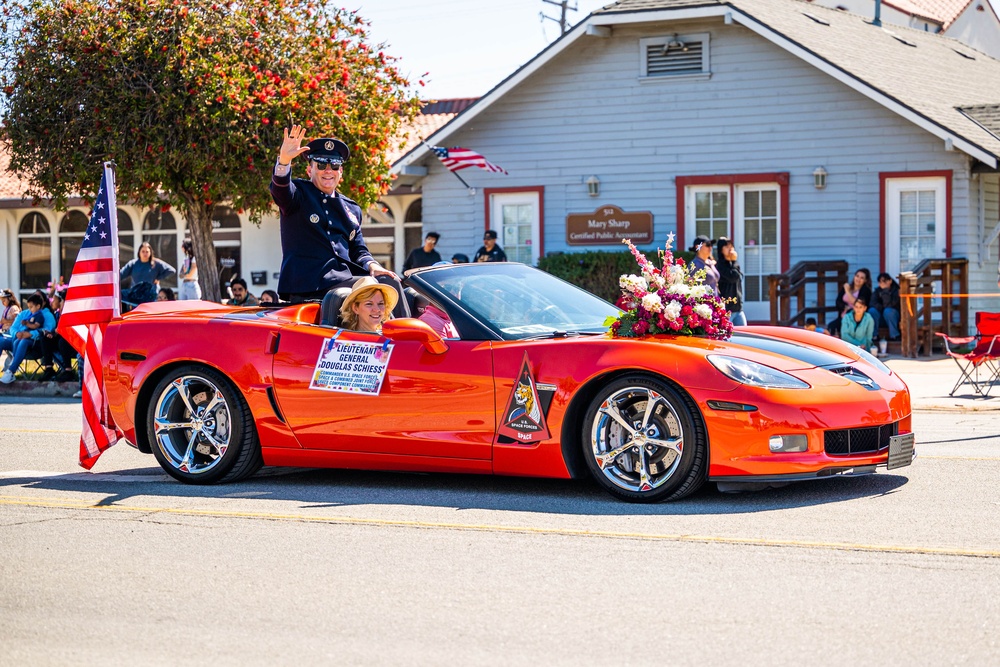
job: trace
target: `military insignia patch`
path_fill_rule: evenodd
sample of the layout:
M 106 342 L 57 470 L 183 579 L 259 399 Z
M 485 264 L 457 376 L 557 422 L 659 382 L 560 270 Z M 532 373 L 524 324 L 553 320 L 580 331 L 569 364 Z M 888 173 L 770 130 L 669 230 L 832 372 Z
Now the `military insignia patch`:
M 333 141 L 326 141 L 324 145 L 325 149 L 329 151 L 332 151 L 335 147 L 335 145 Z
M 349 236 L 349 240 L 353 241 L 357 233 L 357 230 L 352 230 L 352 231 Z
M 318 223 L 320 218 L 317 214 L 312 214 L 309 219 L 311 223 Z
M 535 382 L 531 372 L 527 353 L 525 353 L 518 379 L 515 383 L 502 420 L 498 433 L 526 444 L 538 442 L 549 438 L 550 434 L 546 423 Z

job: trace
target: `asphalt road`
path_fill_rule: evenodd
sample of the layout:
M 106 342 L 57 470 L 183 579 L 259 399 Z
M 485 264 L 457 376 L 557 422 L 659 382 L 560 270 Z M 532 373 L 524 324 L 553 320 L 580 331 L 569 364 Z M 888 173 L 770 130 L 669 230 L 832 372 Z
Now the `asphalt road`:
M 174 483 L 147 457 L 122 444 L 105 453 L 92 474 L 76 467 L 80 412 L 75 401 L 9 399 L 0 405 L 0 665 L 378 664 L 617 665 L 781 665 L 785 664 L 982 665 L 1000 664 L 1000 496 L 1000 433 L 989 413 L 917 413 L 918 458 L 910 468 L 856 479 L 838 479 L 741 494 L 720 494 L 711 487 L 680 503 L 640 506 L 617 502 L 591 483 L 464 476 L 269 469 L 242 484 L 202 488 Z

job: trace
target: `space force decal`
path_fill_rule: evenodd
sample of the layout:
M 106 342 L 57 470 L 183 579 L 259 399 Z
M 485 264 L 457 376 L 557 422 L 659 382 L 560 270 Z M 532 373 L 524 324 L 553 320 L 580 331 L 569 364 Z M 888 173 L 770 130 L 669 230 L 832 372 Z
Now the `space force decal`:
M 519 375 L 512 392 L 503 416 L 503 420 L 498 432 L 522 443 L 535 443 L 550 437 L 535 381 L 531 373 L 528 357 L 525 353 Z

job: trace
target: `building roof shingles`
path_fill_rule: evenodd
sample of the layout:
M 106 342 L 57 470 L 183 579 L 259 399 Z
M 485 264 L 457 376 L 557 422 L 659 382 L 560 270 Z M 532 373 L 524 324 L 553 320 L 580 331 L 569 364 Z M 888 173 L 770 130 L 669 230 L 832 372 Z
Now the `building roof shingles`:
M 689 8 L 696 6 L 727 6 L 748 16 L 850 76 L 900 103 L 937 125 L 979 147 L 993 156 L 1000 157 L 1000 136 L 960 111 L 962 107 L 994 106 L 1000 103 L 1000 62 L 953 39 L 922 31 L 897 26 L 878 28 L 859 16 L 799 0 L 621 0 L 594 13 L 599 15 Z M 807 14 L 822 18 L 823 23 L 810 19 Z

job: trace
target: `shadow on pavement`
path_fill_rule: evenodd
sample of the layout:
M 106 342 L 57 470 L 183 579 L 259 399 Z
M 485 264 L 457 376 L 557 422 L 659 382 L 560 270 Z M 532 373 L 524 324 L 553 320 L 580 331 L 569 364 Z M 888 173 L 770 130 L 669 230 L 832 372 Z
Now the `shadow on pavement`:
M 812 506 L 881 496 L 896 492 L 909 481 L 905 475 L 884 473 L 795 483 L 783 487 L 739 493 L 720 493 L 710 482 L 695 494 L 677 502 L 653 504 L 632 504 L 614 499 L 591 480 L 558 480 L 427 473 L 378 473 L 351 470 L 267 468 L 245 482 L 221 486 L 188 486 L 172 480 L 157 467 L 107 473 L 75 473 L 43 477 L 1 478 L 0 488 L 9 487 L 107 495 L 95 505 L 108 506 L 137 497 L 231 499 L 250 499 L 295 502 L 301 511 L 369 505 L 389 505 L 594 516 L 682 516 L 743 514 Z

